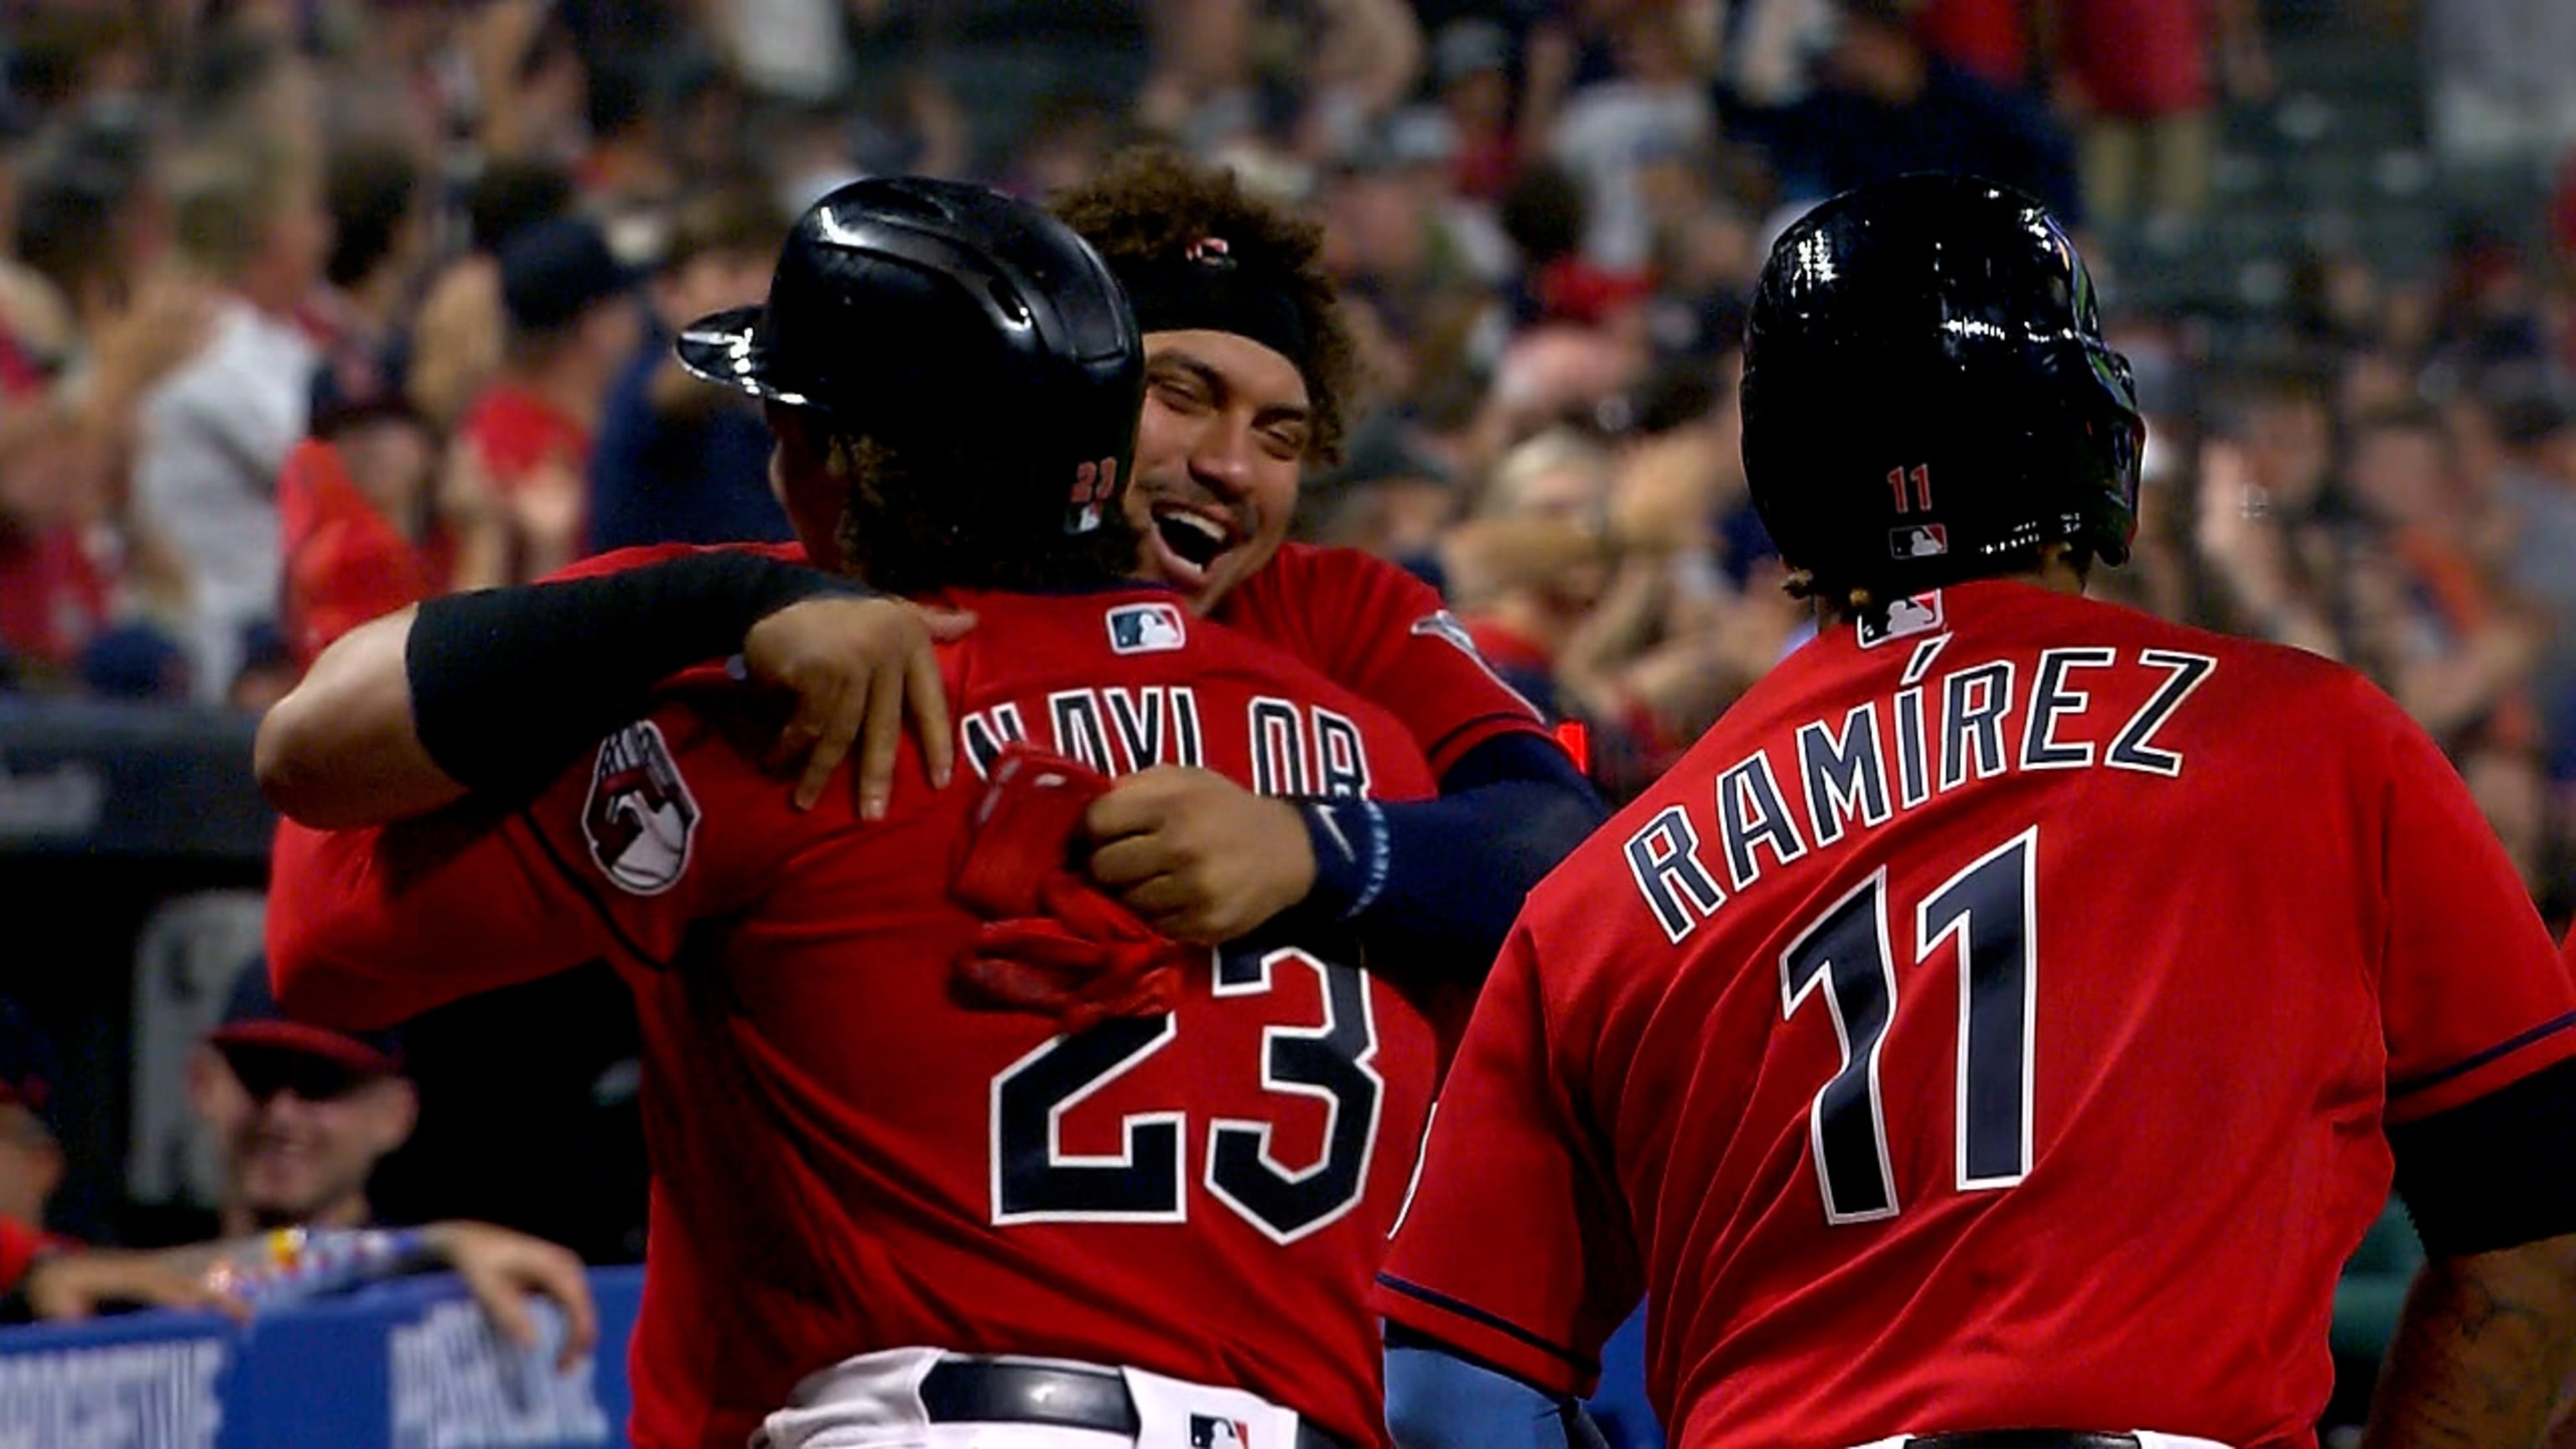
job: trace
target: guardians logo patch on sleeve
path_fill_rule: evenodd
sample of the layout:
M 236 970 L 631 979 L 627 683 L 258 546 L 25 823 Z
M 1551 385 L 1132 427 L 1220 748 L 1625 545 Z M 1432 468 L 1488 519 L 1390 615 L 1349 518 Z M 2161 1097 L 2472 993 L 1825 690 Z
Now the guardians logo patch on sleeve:
M 701 814 L 658 727 L 648 720 L 625 727 L 601 742 L 583 815 L 583 829 L 593 860 L 612 883 L 631 894 L 649 896 L 667 892 L 685 874 Z

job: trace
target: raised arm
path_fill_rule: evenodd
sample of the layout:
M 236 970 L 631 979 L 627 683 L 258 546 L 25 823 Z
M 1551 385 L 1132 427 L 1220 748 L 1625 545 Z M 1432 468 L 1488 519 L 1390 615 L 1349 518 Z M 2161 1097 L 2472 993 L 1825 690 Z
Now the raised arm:
M 945 781 L 953 748 L 931 644 L 964 629 L 963 618 L 863 594 L 849 581 L 754 552 L 728 549 L 692 552 L 643 566 L 543 584 L 449 596 L 373 621 L 333 643 L 302 682 L 261 722 L 254 762 L 264 795 L 289 818 L 320 829 L 346 828 L 412 818 L 474 794 L 519 795 L 550 778 L 603 734 L 642 713 L 651 688 L 677 672 L 742 650 L 751 675 L 795 690 L 800 706 L 780 739 L 780 759 L 806 765 L 799 800 L 809 805 L 854 739 L 862 741 L 861 800 L 882 803 L 888 789 L 902 720 L 909 711 L 934 776 Z

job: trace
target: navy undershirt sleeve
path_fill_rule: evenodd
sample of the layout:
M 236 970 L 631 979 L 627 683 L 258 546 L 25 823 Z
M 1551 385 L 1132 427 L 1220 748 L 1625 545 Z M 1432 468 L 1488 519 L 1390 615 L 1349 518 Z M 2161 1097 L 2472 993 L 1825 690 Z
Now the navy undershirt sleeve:
M 2576 1231 L 2576 1161 L 2565 1145 L 2576 1140 L 2576 1057 L 2533 1073 L 2490 1094 L 2414 1122 L 2390 1127 L 2388 1134 L 2395 1160 L 2395 1184 L 2429 1253 L 2435 1256 L 2459 1256 L 2500 1250 Z
M 1317 879 L 1303 908 L 1361 927 L 1385 960 L 1405 962 L 1425 976 L 1471 984 L 1482 982 L 1528 890 L 1607 817 L 1607 807 L 1561 749 L 1545 737 L 1517 732 L 1487 740 L 1464 753 L 1442 777 L 1437 799 L 1400 802 L 1343 799 L 1300 801 L 1317 862 Z

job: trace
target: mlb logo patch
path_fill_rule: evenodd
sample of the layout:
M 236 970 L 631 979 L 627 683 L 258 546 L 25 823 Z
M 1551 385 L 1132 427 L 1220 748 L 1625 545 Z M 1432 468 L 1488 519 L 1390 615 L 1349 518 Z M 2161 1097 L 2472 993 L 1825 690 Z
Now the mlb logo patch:
M 1189 1418 L 1189 1449 L 1249 1449 L 1251 1442 L 1248 1425 L 1242 1421 L 1192 1413 Z
M 1946 526 L 1938 524 L 1917 524 L 1892 529 L 1890 535 L 1891 557 L 1899 560 L 1944 556 L 1947 552 Z
M 638 896 L 658 895 L 672 888 L 686 872 L 701 814 L 656 724 L 646 721 L 626 726 L 600 744 L 582 818 L 584 834 L 595 864 L 617 888 Z
M 1105 617 L 1113 652 L 1120 655 L 1173 651 L 1184 648 L 1186 637 L 1182 612 L 1176 604 L 1152 603 L 1123 605 L 1109 610 Z
M 1860 646 L 1868 649 L 1895 639 L 1936 632 L 1947 626 L 1943 595 L 1938 589 L 1926 593 L 1896 600 L 1888 606 L 1883 625 L 1864 617 L 1857 625 Z

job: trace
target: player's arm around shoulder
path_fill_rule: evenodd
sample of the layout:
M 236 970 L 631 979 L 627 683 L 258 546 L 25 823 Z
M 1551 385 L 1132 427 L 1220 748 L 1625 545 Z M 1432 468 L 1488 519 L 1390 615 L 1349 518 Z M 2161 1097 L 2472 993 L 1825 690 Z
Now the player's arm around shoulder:
M 254 744 L 254 774 L 267 800 L 289 818 L 322 830 L 376 824 L 425 815 L 465 797 L 469 789 L 443 771 L 420 741 L 405 661 L 419 606 L 411 605 L 352 629 L 325 648 L 300 682 L 263 717 Z M 683 544 L 614 551 L 577 562 L 548 582 L 604 577 L 694 553 Z
M 750 675 L 795 694 L 803 706 L 781 736 L 783 763 L 803 765 L 806 805 L 854 741 L 862 741 L 859 795 L 881 806 L 903 720 L 909 715 L 938 774 L 950 748 L 932 644 L 964 632 L 971 619 L 866 594 L 850 580 L 807 568 L 774 548 L 636 549 L 586 562 L 549 583 L 445 597 L 360 627 L 328 648 L 304 681 L 262 721 L 254 765 L 265 795 L 288 817 L 328 829 L 410 818 L 474 794 L 524 797 L 605 730 L 642 713 L 652 687 L 681 670 L 743 650 Z
M 466 789 L 445 774 L 427 754 L 414 729 L 403 654 L 417 607 L 407 607 L 351 630 L 325 649 L 303 679 L 262 718 L 254 743 L 254 772 L 262 793 L 287 819 L 325 830 L 423 815 L 462 798 Z

